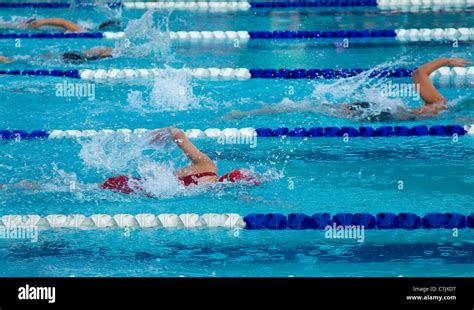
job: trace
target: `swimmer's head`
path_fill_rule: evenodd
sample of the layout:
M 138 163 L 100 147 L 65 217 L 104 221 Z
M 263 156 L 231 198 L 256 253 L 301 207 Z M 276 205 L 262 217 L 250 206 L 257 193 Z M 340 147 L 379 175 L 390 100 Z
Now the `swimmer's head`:
M 110 52 L 108 48 L 103 50 L 98 50 L 93 54 L 87 54 L 82 52 L 74 51 L 64 53 L 62 56 L 64 62 L 74 64 L 81 64 L 88 61 L 98 60 L 100 59 L 112 57 Z
M 73 52 L 67 52 L 62 55 L 63 61 L 67 63 L 78 64 L 82 63 L 88 60 L 88 59 L 87 55 L 81 52 L 77 52 L 71 51 Z
M 364 121 L 373 122 L 384 122 L 393 121 L 393 117 L 392 113 L 386 111 L 382 111 L 375 114 L 367 116 L 363 119 Z
M 343 107 L 352 114 L 349 115 L 354 118 L 358 119 L 362 121 L 373 122 L 385 122 L 393 120 L 393 116 L 389 109 L 381 111 L 371 111 L 371 108 L 375 107 L 377 103 L 371 102 L 362 101 L 360 102 L 354 102 Z
M 107 20 L 99 25 L 97 29 L 99 30 L 108 31 L 116 31 L 121 30 L 121 22 L 117 20 Z
M 218 180 L 218 182 L 231 182 L 233 183 L 243 181 L 254 185 L 258 185 L 262 182 L 259 181 L 254 173 L 246 169 L 237 169 L 232 171 L 221 176 Z

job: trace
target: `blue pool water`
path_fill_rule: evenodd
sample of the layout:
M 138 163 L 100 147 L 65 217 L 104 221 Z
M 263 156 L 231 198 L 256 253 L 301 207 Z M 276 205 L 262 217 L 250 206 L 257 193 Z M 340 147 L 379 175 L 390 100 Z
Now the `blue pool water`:
M 195 140 L 197 146 L 217 162 L 221 174 L 239 167 L 251 168 L 265 176 L 266 182 L 256 187 L 241 185 L 210 190 L 175 188 L 166 176 L 173 168 L 187 163 L 176 148 L 159 149 L 144 145 L 144 139 L 136 138 L 126 141 L 116 137 L 2 142 L 0 149 L 0 183 L 13 183 L 26 179 L 40 183 L 40 190 L 12 189 L 0 191 L 0 214 L 47 214 L 190 213 L 264 213 L 413 212 L 423 215 L 429 212 L 458 212 L 471 215 L 474 203 L 474 139 L 470 137 L 429 137 L 352 138 L 345 142 L 342 138 L 259 138 L 255 149 L 245 145 L 222 145 L 210 139 Z M 395 276 L 474 276 L 474 233 L 470 229 L 461 230 L 456 238 L 450 230 L 367 231 L 365 242 L 327 240 L 323 231 L 259 231 L 219 229 L 174 230 L 158 229 L 124 231 L 120 229 L 84 231 L 64 230 L 40 231 L 38 242 L 0 239 L 0 276 Z M 1 10 L 0 17 L 4 22 L 23 17 L 63 17 L 92 28 L 109 18 L 121 18 L 131 46 L 124 50 L 122 41 L 92 39 L 22 40 L 18 47 L 13 40 L 0 40 L 0 55 L 17 56 L 15 64 L 0 64 L 0 69 L 76 69 L 217 67 L 270 68 L 333 68 L 414 67 L 438 57 L 462 57 L 473 61 L 472 42 L 461 42 L 455 47 L 449 42 L 417 42 L 403 45 L 392 40 L 355 41 L 349 49 L 335 48 L 340 39 L 275 41 L 257 40 L 236 47 L 231 43 L 175 43 L 158 34 L 167 30 L 315 30 L 474 27 L 474 16 L 471 9 L 460 12 L 379 12 L 376 8 L 338 9 L 279 9 L 232 13 L 119 11 L 100 6 L 91 9 L 49 10 Z M 164 78 L 94 82 L 94 97 L 56 97 L 57 84 L 82 81 L 49 77 L 1 76 L 1 130 L 158 128 L 173 125 L 184 129 L 199 128 L 362 126 L 368 123 L 345 119 L 329 114 L 304 112 L 258 115 L 237 119 L 229 116 L 232 110 L 246 111 L 268 106 L 317 106 L 321 104 L 376 100 L 382 105 L 406 104 L 414 108 L 421 103 L 417 98 L 387 98 L 380 96 L 381 86 L 390 81 L 361 76 L 345 80 L 275 80 L 213 81 L 193 80 L 170 69 Z M 473 85 L 445 85 L 440 90 L 453 107 L 433 119 L 370 125 L 474 124 Z M 164 171 L 156 179 L 155 198 L 106 192 L 93 188 L 93 184 L 117 174 L 139 175 L 152 171 Z M 123 51 L 117 57 L 79 65 L 65 64 L 58 55 L 68 50 L 82 50 L 97 46 L 117 47 Z M 81 189 L 69 190 L 71 180 L 81 185 Z M 409 83 L 410 79 L 396 79 L 402 83 Z M 14 32 L 3 28 L 2 33 Z

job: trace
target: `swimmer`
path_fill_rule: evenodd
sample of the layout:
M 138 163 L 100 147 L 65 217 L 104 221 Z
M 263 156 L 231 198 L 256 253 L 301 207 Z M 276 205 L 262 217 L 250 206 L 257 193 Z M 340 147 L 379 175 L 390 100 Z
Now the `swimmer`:
M 198 149 L 188 138 L 182 130 L 172 127 L 167 127 L 153 132 L 150 144 L 174 142 L 178 145 L 186 156 L 191 162 L 191 164 L 176 171 L 175 174 L 176 178 L 185 186 L 209 185 L 218 182 L 238 182 L 242 181 L 252 185 L 258 185 L 261 183 L 256 174 L 246 169 L 237 169 L 218 177 L 216 164 L 205 154 Z M 122 175 L 109 178 L 95 187 L 99 188 L 127 194 L 144 192 L 140 185 L 141 179 Z M 27 180 L 23 180 L 15 184 L 0 184 L 0 188 L 35 189 L 39 189 L 38 185 Z
M 419 94 L 424 101 L 424 105 L 418 108 L 412 109 L 405 107 L 392 108 L 390 107 L 377 108 L 377 104 L 372 102 L 361 102 L 347 103 L 339 105 L 323 104 L 319 106 L 306 106 L 294 107 L 290 106 L 278 107 L 266 107 L 243 112 L 244 111 L 232 111 L 225 118 L 237 119 L 253 115 L 266 114 L 274 114 L 294 112 L 325 113 L 330 113 L 337 116 L 346 118 L 372 122 L 395 121 L 400 121 L 431 118 L 448 108 L 447 101 L 439 92 L 428 77 L 431 73 L 440 68 L 445 66 L 454 67 L 463 67 L 471 63 L 467 60 L 459 58 L 440 58 L 420 66 L 412 75 L 414 83 L 419 91 Z
M 259 185 L 260 182 L 254 173 L 246 169 L 238 169 L 230 172 L 218 177 L 216 164 L 205 154 L 198 149 L 188 138 L 182 130 L 172 127 L 168 127 L 154 131 L 150 144 L 159 143 L 167 143 L 172 141 L 178 145 L 186 156 L 191 162 L 191 164 L 176 171 L 175 174 L 178 180 L 185 186 L 193 186 L 207 184 L 212 184 L 218 182 L 235 182 L 244 181 L 253 185 Z M 140 188 L 141 179 L 135 178 L 130 179 L 128 176 L 117 176 L 108 179 L 97 187 L 102 189 L 106 189 L 127 194 L 143 191 Z
M 88 50 L 82 51 L 71 51 L 61 54 L 61 60 L 67 63 L 76 64 L 108 58 L 113 58 L 113 48 L 105 47 L 97 47 Z M 0 55 L 0 63 L 8 64 L 16 61 L 16 57 L 8 57 Z M 51 59 L 58 56 L 51 53 L 47 53 L 39 56 L 39 58 L 42 58 L 46 60 Z
M 26 29 L 24 28 L 33 29 L 39 29 L 46 26 L 59 28 L 65 31 L 72 32 L 79 32 L 92 31 L 93 29 L 84 28 L 68 20 L 61 18 L 52 18 L 40 19 L 30 18 L 24 22 L 17 24 L 4 24 L 0 26 L 0 28 L 15 28 Z M 115 31 L 120 30 L 121 26 L 120 21 L 116 20 L 107 20 L 99 25 L 96 30 L 105 31 Z

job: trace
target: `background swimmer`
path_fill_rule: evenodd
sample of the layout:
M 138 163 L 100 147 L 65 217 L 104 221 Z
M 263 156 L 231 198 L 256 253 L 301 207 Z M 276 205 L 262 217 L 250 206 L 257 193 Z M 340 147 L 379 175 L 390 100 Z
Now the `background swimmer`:
M 400 121 L 430 118 L 447 109 L 447 101 L 439 92 L 430 80 L 429 75 L 436 70 L 444 66 L 457 67 L 463 67 L 471 62 L 464 59 L 456 58 L 440 58 L 420 66 L 412 75 L 417 91 L 419 88 L 419 93 L 425 104 L 419 108 L 411 109 L 406 106 L 394 108 L 390 107 L 384 107 L 381 109 L 371 109 L 378 104 L 371 102 L 363 102 L 347 103 L 339 105 L 325 104 L 318 106 L 285 106 L 281 107 L 269 106 L 263 108 L 246 111 L 233 111 L 225 118 L 231 118 L 235 119 L 242 118 L 247 116 L 263 114 L 274 114 L 294 112 L 327 113 L 340 117 L 365 121 L 375 122 L 382 121 Z
M 61 54 L 61 59 L 67 63 L 78 64 L 90 61 L 98 60 L 106 58 L 113 58 L 113 48 L 103 47 L 97 47 L 88 50 L 82 51 L 72 51 Z M 7 64 L 16 61 L 16 56 L 12 57 L 0 56 L 0 63 L 5 63 Z M 57 55 L 50 53 L 38 56 L 42 58 L 49 59 L 57 57 Z
M 42 19 L 30 18 L 25 21 L 20 23 L 6 23 L 0 24 L 0 28 L 7 29 L 39 29 L 46 26 L 59 28 L 65 31 L 72 32 L 77 32 L 92 31 L 92 29 L 85 28 L 81 26 L 63 18 L 48 18 Z M 115 31 L 121 29 L 121 22 L 117 20 L 107 20 L 99 25 L 96 30 L 107 31 Z

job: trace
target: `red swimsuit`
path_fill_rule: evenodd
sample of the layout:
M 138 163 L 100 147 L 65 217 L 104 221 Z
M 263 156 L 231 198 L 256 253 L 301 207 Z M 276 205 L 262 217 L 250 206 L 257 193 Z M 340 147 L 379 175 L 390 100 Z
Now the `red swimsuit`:
M 136 178 L 130 178 L 137 182 L 136 186 L 130 187 L 129 183 L 130 177 L 123 175 L 109 178 L 104 182 L 97 187 L 102 189 L 106 189 L 127 194 L 140 190 L 139 182 L 142 179 Z M 213 176 L 217 177 L 217 174 L 213 172 L 205 172 L 183 176 L 178 178 L 183 184 L 184 186 L 188 186 L 192 184 L 198 184 L 198 180 L 203 177 L 209 176 Z

